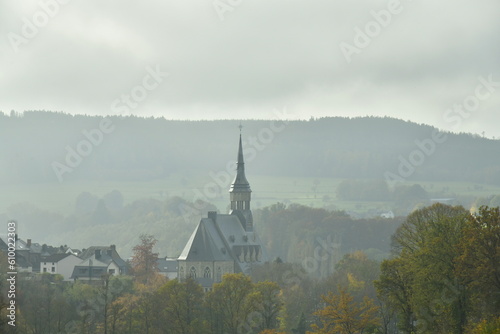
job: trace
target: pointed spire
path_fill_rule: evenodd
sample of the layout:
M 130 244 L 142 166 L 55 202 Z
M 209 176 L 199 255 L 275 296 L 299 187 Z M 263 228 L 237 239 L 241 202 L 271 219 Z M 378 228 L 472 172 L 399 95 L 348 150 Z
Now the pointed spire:
M 240 131 L 239 146 L 237 160 L 237 173 L 235 178 L 230 188 L 230 192 L 251 192 L 249 183 L 246 178 L 245 174 L 244 161 L 242 143 L 241 129 L 242 127 L 240 123 Z
M 239 148 L 238 150 L 237 165 L 239 169 L 240 165 L 243 170 L 244 170 L 244 160 L 243 156 L 242 141 L 242 137 L 240 133 L 239 142 Z

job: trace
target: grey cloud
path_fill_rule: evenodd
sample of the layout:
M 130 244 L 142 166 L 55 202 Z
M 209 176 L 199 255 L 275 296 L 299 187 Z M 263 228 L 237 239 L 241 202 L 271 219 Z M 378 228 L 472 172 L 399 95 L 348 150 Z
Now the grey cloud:
M 463 95 L 477 76 L 493 73 L 500 77 L 499 63 L 500 45 L 494 42 L 500 31 L 500 23 L 494 14 L 499 12 L 500 2 L 486 0 L 480 4 L 467 1 L 401 1 L 403 9 L 370 45 L 354 56 L 351 64 L 347 64 L 338 45 L 341 41 L 352 43 L 355 25 L 361 28 L 373 18 L 369 11 L 387 8 L 387 1 L 364 2 L 302 1 L 243 1 L 220 21 L 211 1 L 156 1 L 141 3 L 127 0 L 118 2 L 72 1 L 32 40 L 15 55 L 7 43 L 0 44 L 2 67 L 0 82 L 2 98 L 1 111 L 43 108 L 73 112 L 107 113 L 111 101 L 140 82 L 146 67 L 158 64 L 172 75 L 135 111 L 145 114 L 165 114 L 173 118 L 223 118 L 238 115 L 254 116 L 267 114 L 261 109 L 286 104 L 306 118 L 312 115 L 363 114 L 391 115 L 405 119 L 433 120 L 446 104 Z M 22 5 L 2 2 L 0 13 L 13 12 L 2 24 L 5 31 L 19 31 L 22 17 L 32 15 L 32 9 L 23 11 Z M 453 90 L 436 95 L 436 89 L 451 86 Z

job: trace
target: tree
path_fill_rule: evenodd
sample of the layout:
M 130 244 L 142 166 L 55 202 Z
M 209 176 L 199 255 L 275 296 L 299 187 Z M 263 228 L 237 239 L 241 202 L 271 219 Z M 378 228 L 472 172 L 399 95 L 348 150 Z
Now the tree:
M 372 299 L 365 297 L 362 303 L 355 303 L 353 296 L 347 292 L 345 288 L 339 287 L 339 294 L 328 293 L 328 295 L 323 295 L 321 299 L 325 302 L 325 307 L 313 313 L 320 318 L 321 327 L 315 324 L 312 325 L 313 332 L 307 333 L 328 334 L 338 333 L 341 334 L 355 334 L 362 333 L 366 329 L 379 325 L 379 320 L 376 315 L 379 307 L 375 305 Z
M 4 297 L 8 295 L 7 290 L 8 292 L 7 274 L 5 273 L 9 272 L 7 258 L 7 254 L 0 250 L 0 329 L 2 332 L 7 331 L 7 320 L 8 322 L 7 313 L 8 315 L 7 307 L 9 306 L 8 301 L 6 297 Z
M 63 284 L 61 284 L 62 277 L 59 275 L 53 275 L 46 273 L 39 276 L 37 280 L 25 280 L 22 276 L 18 276 L 18 285 L 16 291 L 16 301 L 18 316 L 16 319 L 16 326 L 17 332 L 24 333 L 44 333 L 61 332 L 64 328 L 66 323 L 71 320 L 72 314 L 68 301 L 63 294 Z
M 117 190 L 114 190 L 109 193 L 105 194 L 103 197 L 104 202 L 106 207 L 113 211 L 117 211 L 122 209 L 123 208 L 124 200 L 123 196 L 121 192 Z
M 206 298 L 210 301 L 209 305 L 213 308 L 213 311 L 221 316 L 223 330 L 231 334 L 237 334 L 241 330 L 245 330 L 247 326 L 253 326 L 248 321 L 247 317 L 251 315 L 252 312 L 256 310 L 255 304 L 259 297 L 255 291 L 252 283 L 249 277 L 241 273 L 236 274 L 228 274 L 224 275 L 222 281 L 213 285 L 213 290 L 208 293 Z
M 115 329 L 116 321 L 114 317 L 117 313 L 113 313 L 112 303 L 120 296 L 128 292 L 132 291 L 132 282 L 129 277 L 124 277 L 114 276 L 110 274 L 106 274 L 102 277 L 104 285 L 98 288 L 98 300 L 95 302 L 102 304 L 103 312 L 103 328 L 104 334 L 111 333 L 115 333 Z M 108 330 L 109 326 L 112 329 Z M 111 318 L 111 321 L 108 320 Z M 111 323 L 111 326 L 108 325 Z
M 500 211 L 498 207 L 494 208 L 490 208 L 481 206 L 477 215 L 470 215 L 465 227 L 463 237 L 459 246 L 461 255 L 457 258 L 458 265 L 456 269 L 457 274 L 472 290 L 477 315 L 482 317 L 493 316 L 500 314 Z
M 156 275 L 149 281 L 147 285 L 136 281 L 132 292 L 123 294 L 112 302 L 109 308 L 110 320 L 108 321 L 110 324 L 110 333 L 124 333 L 128 334 L 141 333 L 149 334 L 152 333 L 160 333 L 162 328 L 166 328 L 162 314 L 162 310 L 160 306 L 162 299 L 158 292 L 160 288 L 166 283 L 166 278 L 160 275 Z
M 162 314 L 164 319 L 165 325 L 175 333 L 186 334 L 196 333 L 198 328 L 202 327 L 202 313 L 203 291 L 200 285 L 196 283 L 193 279 L 189 278 L 181 283 L 177 280 L 173 280 L 169 281 L 160 288 L 157 293 L 160 301 L 158 307 L 162 308 Z
M 497 317 L 489 321 L 485 320 L 483 320 L 476 324 L 472 324 L 469 329 L 467 333 L 472 334 L 500 334 L 500 317 Z
M 158 253 L 153 253 L 153 248 L 157 241 L 152 235 L 148 235 L 142 234 L 140 237 L 141 243 L 133 247 L 133 256 L 131 262 L 132 269 L 132 273 L 135 277 L 137 281 L 146 284 L 157 274 L 158 270 L 157 264 L 158 258 Z
M 137 311 L 139 316 L 138 322 L 140 331 L 148 334 L 157 332 L 162 326 L 161 310 L 157 306 L 159 303 L 160 299 L 157 292 L 160 287 L 165 284 L 166 278 L 160 275 L 154 275 L 148 282 L 148 284 L 136 283 L 135 294 L 138 298 L 136 304 Z
M 258 309 L 261 315 L 262 322 L 261 323 L 261 329 L 274 329 L 278 327 L 278 321 L 277 317 L 282 308 L 283 304 L 281 296 L 282 291 L 276 282 L 265 281 L 255 284 L 255 289 L 259 292 Z
M 405 292 L 410 301 L 399 303 L 400 316 L 406 321 L 410 321 L 409 316 L 414 312 L 418 325 L 418 331 L 425 333 L 448 332 L 463 333 L 467 317 L 468 299 L 466 288 L 463 283 L 456 277 L 457 259 L 460 253 L 459 245 L 464 233 L 464 226 L 470 214 L 462 207 L 454 207 L 441 204 L 435 204 L 430 207 L 418 210 L 412 213 L 394 235 L 394 250 L 401 262 L 386 263 L 383 268 L 382 277 L 384 298 L 393 302 Z M 401 286 L 402 279 L 405 285 Z M 409 302 L 411 306 L 405 305 Z
M 355 251 L 355 252 L 347 254 L 337 263 L 334 274 L 327 280 L 329 290 L 333 289 L 339 284 L 347 288 L 349 292 L 353 295 L 356 300 L 360 301 L 364 295 L 374 299 L 376 296 L 375 289 L 372 283 L 379 275 L 380 270 L 380 266 L 379 262 L 369 259 L 363 251 Z
M 414 325 L 415 317 L 414 311 L 411 303 L 412 299 L 411 297 L 412 293 L 411 289 L 412 283 L 412 277 L 404 266 L 405 264 L 401 258 L 392 258 L 394 259 L 384 260 L 381 265 L 381 274 L 378 280 L 374 282 L 379 298 L 392 310 L 397 314 L 399 319 L 398 324 L 399 329 L 405 333 L 413 333 L 417 330 Z
M 135 294 L 126 294 L 118 298 L 111 304 L 112 316 L 112 333 L 129 334 L 140 333 L 142 330 L 140 322 L 141 315 L 138 306 L 140 297 Z

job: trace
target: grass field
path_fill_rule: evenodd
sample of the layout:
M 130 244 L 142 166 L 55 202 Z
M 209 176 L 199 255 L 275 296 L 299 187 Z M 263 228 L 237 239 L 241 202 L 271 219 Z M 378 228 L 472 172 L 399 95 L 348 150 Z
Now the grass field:
M 0 195 L 0 213 L 4 213 L 9 206 L 22 202 L 29 202 L 44 210 L 66 214 L 73 212 L 76 197 L 82 192 L 87 191 L 99 197 L 115 189 L 121 191 L 127 204 L 138 199 L 145 198 L 165 199 L 172 196 L 179 196 L 191 201 L 200 198 L 213 203 L 222 212 L 226 211 L 229 199 L 228 190 L 230 181 L 219 186 L 207 175 L 186 175 L 173 175 L 164 179 L 151 181 L 129 182 L 66 181 L 62 183 L 40 184 L 31 184 L 3 186 Z M 315 207 L 325 207 L 357 212 L 365 212 L 371 210 L 389 210 L 391 202 L 373 202 L 339 201 L 336 196 L 336 188 L 343 179 L 327 178 L 252 176 L 248 178 L 253 192 L 252 204 L 254 208 L 263 207 L 277 202 L 292 203 L 298 203 Z M 421 185 L 434 197 L 447 197 L 462 196 L 481 197 L 500 194 L 500 186 L 495 186 L 461 182 L 414 182 Z

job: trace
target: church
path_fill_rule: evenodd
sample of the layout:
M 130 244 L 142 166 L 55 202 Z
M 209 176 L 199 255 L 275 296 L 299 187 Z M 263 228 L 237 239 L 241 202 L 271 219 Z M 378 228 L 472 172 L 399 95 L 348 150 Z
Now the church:
M 202 218 L 192 234 L 178 259 L 178 276 L 180 280 L 190 277 L 196 280 L 206 291 L 210 289 L 214 283 L 221 282 L 223 274 L 232 273 L 241 273 L 249 274 L 253 265 L 262 264 L 268 261 L 268 257 L 254 228 L 252 214 L 250 206 L 251 200 L 251 189 L 245 175 L 242 141 L 240 133 L 236 175 L 229 189 L 230 201 L 230 214 L 219 214 L 215 212 L 208 212 L 207 218 Z

